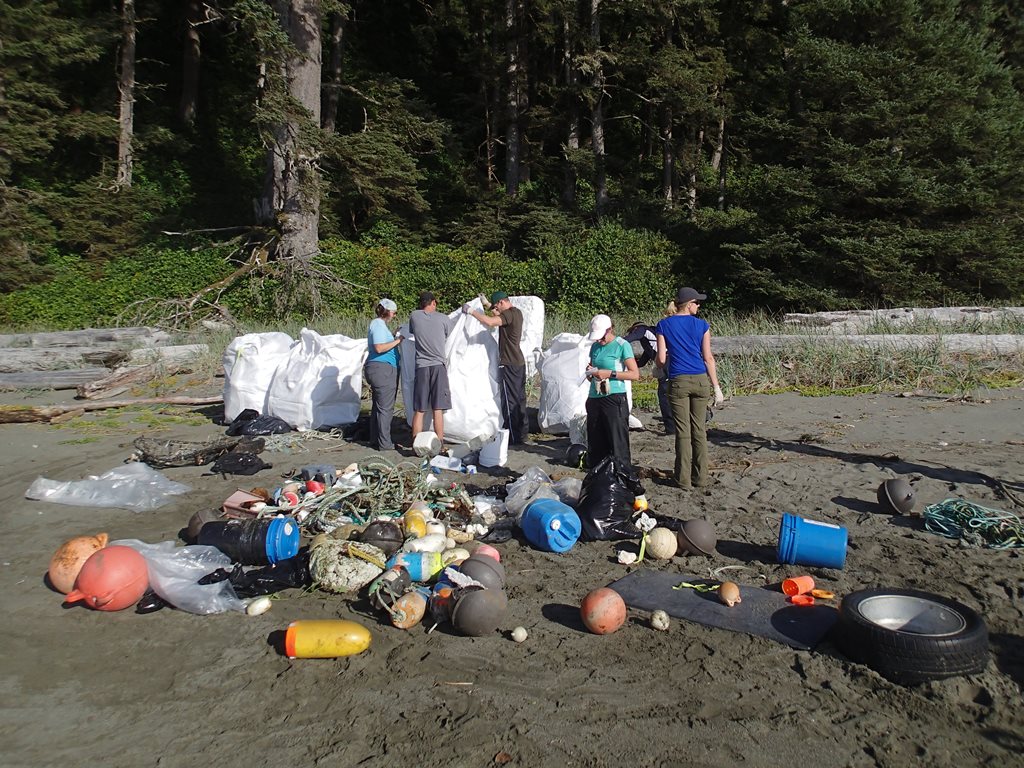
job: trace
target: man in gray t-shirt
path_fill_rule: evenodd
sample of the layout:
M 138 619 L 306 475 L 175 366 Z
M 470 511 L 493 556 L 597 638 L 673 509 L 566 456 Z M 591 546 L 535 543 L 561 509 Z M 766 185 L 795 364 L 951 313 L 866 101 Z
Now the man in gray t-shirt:
M 424 291 L 419 296 L 419 308 L 410 314 L 409 329 L 414 339 L 416 353 L 413 404 L 414 411 L 412 429 L 414 439 L 423 429 L 423 416 L 428 409 L 432 411 L 433 429 L 442 443 L 444 439 L 443 422 L 443 413 L 452 407 L 445 352 L 446 341 L 454 326 L 454 321 L 444 314 L 436 311 L 436 301 L 432 292 Z

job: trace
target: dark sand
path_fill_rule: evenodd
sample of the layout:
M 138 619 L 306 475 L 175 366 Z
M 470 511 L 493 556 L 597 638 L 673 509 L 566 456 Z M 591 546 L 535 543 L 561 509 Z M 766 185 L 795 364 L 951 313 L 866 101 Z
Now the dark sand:
M 0 515 L 0 585 L 5 615 L 0 674 L 0 764 L 7 766 L 486 766 L 504 752 L 516 766 L 967 766 L 1024 765 L 1024 573 L 1021 552 L 970 548 L 921 530 L 920 522 L 879 514 L 874 495 L 881 480 L 901 474 L 917 478 L 918 508 L 954 496 L 1021 514 L 990 478 L 1023 492 L 1024 391 L 986 392 L 992 402 L 947 402 L 939 398 L 759 396 L 733 399 L 716 417 L 712 434 L 713 487 L 702 495 L 647 481 L 652 510 L 683 518 L 705 515 L 716 525 L 721 544 L 715 558 L 647 562 L 644 567 L 707 575 L 709 567 L 747 566 L 730 574 L 742 584 L 772 583 L 807 570 L 774 562 L 779 517 L 784 511 L 849 527 L 851 546 L 844 571 L 810 569 L 820 585 L 841 595 L 869 586 L 920 588 L 955 598 L 980 611 L 991 633 L 991 661 L 983 674 L 903 688 L 845 659 L 828 640 L 807 653 L 760 638 L 675 620 L 667 634 L 649 629 L 646 613 L 633 611 L 621 631 L 601 638 L 583 630 L 576 607 L 588 591 L 626 575 L 612 543 L 580 544 L 564 556 L 540 553 L 517 538 L 499 547 L 509 572 L 510 610 L 501 632 L 473 640 L 444 629 L 401 631 L 386 624 L 361 600 L 286 591 L 260 618 L 231 613 L 204 618 L 169 609 L 145 616 L 64 608 L 42 579 L 51 554 L 64 539 L 97 531 L 154 542 L 175 539 L 193 511 L 217 507 L 234 488 L 273 484 L 284 469 L 321 461 L 342 466 L 369 453 L 359 444 L 310 441 L 304 453 L 264 454 L 275 466 L 250 479 L 203 476 L 204 468 L 165 469 L 166 476 L 192 485 L 193 492 L 154 512 L 82 508 L 23 499 L 33 478 L 78 479 L 119 466 L 146 427 L 127 416 L 92 443 L 74 443 L 90 431 L 36 424 L 4 425 L 0 442 L 4 510 Z M 339 617 L 360 621 L 374 632 L 370 651 L 349 659 L 288 661 L 268 641 L 292 619 Z M 512 453 L 508 471 L 472 478 L 482 488 L 535 465 L 556 473 L 567 439 L 542 437 L 534 447 Z M 632 433 L 634 459 L 640 467 L 670 468 L 673 444 L 656 430 Z M 224 433 L 214 422 L 163 431 L 166 436 L 200 441 Z M 529 629 L 529 639 L 519 646 L 507 634 L 517 624 Z M 44 397 L 7 393 L 4 402 L 44 402 Z

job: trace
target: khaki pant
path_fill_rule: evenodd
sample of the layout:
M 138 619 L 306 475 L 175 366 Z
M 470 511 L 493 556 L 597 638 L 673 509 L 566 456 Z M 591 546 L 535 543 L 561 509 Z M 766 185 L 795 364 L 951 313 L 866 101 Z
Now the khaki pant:
M 677 485 L 682 488 L 701 487 L 708 485 L 708 458 L 706 428 L 706 411 L 713 392 L 709 377 L 705 374 L 692 375 L 682 375 L 671 378 L 668 385 L 668 397 L 675 429 L 675 446 L 676 454 L 674 474 Z

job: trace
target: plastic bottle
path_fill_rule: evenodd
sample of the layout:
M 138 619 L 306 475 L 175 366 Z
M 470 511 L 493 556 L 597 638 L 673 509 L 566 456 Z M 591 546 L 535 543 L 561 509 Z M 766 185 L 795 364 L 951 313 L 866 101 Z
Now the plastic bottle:
M 566 552 L 574 546 L 581 533 L 581 522 L 578 515 L 572 508 L 556 499 L 543 498 L 533 501 L 525 508 L 520 523 L 524 535 L 531 544 L 541 550 L 558 553 Z
M 229 556 L 235 562 L 247 565 L 267 565 L 292 558 L 298 553 L 300 541 L 299 527 L 293 518 L 277 517 L 270 519 L 243 520 L 239 519 L 209 522 L 200 527 L 198 538 L 198 544 L 214 546 Z

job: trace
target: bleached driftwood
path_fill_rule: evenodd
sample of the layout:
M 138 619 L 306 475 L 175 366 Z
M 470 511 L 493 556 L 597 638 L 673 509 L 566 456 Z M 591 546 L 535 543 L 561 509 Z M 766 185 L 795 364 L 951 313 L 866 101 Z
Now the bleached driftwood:
M 106 376 L 110 373 L 109 369 L 102 367 L 87 367 L 53 371 L 28 371 L 17 373 L 0 373 L 0 390 L 39 389 L 59 390 L 73 389 Z
M 173 365 L 186 363 L 204 355 L 208 352 L 208 344 L 191 344 L 189 345 L 163 346 L 158 347 L 134 349 L 129 352 L 126 363 L 128 365 L 146 365 L 159 362 L 168 365 Z
M 60 420 L 73 415 L 79 415 L 89 411 L 146 405 L 205 405 L 223 402 L 223 396 L 197 397 L 178 397 L 147 398 L 113 401 L 80 403 L 75 405 L 31 406 L 0 405 L 0 424 L 11 423 L 51 422 Z
M 908 326 L 916 322 L 926 321 L 941 325 L 960 325 L 1005 320 L 1011 318 L 1024 319 L 1024 307 L 959 307 L 917 308 L 903 307 L 888 309 L 819 312 L 806 314 L 792 313 L 784 315 L 783 324 L 823 329 L 836 334 L 856 334 L 877 323 L 892 327 Z
M 871 335 L 844 335 L 823 333 L 819 335 L 776 335 L 752 336 L 713 337 L 712 348 L 714 354 L 723 356 L 749 354 L 757 350 L 777 350 L 807 346 L 837 345 L 896 350 L 929 349 L 937 346 L 946 352 L 967 353 L 994 356 L 1024 354 L 1024 336 L 1007 334 L 997 335 L 954 334 L 944 335 L 885 334 Z
M 71 347 L 69 348 L 0 348 L 0 373 L 20 373 L 26 371 L 50 371 L 87 366 L 102 366 L 111 368 L 125 360 L 128 355 L 126 350 L 109 347 Z
M 87 329 L 53 332 L 27 333 L 0 335 L 0 348 L 90 347 L 117 346 L 125 348 L 136 345 L 161 345 L 171 340 L 170 334 L 157 328 L 145 327 L 127 327 L 125 328 Z
M 80 384 L 77 388 L 77 396 L 82 399 L 99 400 L 123 394 L 133 387 L 160 378 L 190 372 L 191 368 L 175 363 L 169 364 L 161 362 L 146 365 L 122 367 L 99 378 Z

